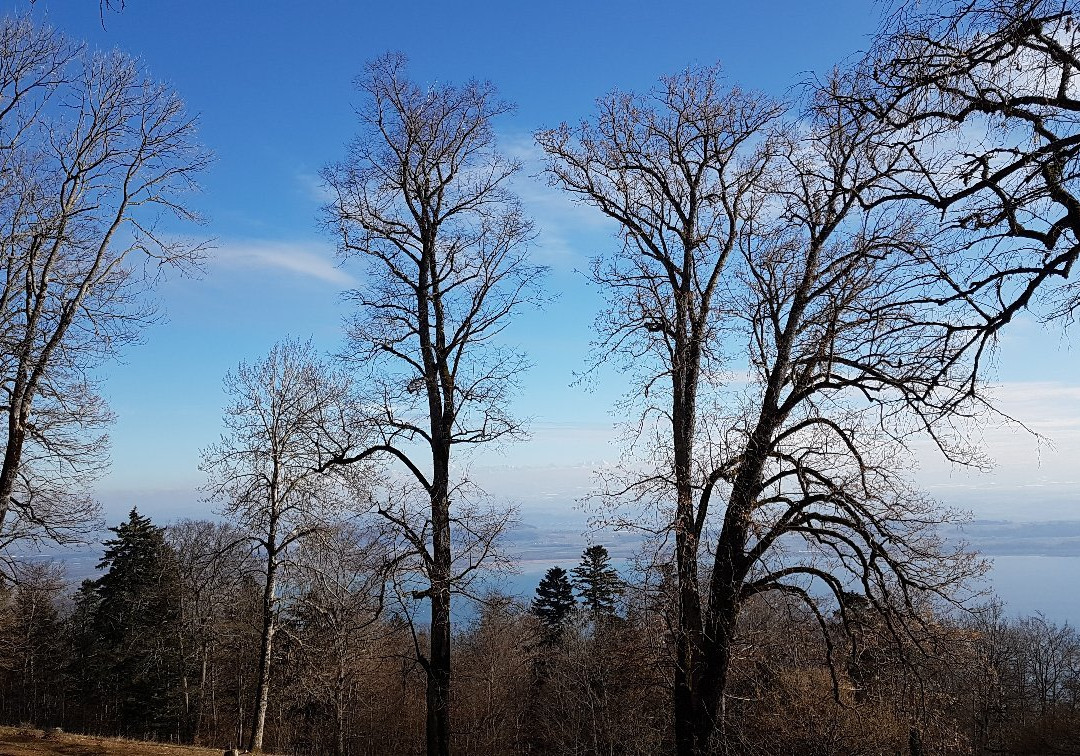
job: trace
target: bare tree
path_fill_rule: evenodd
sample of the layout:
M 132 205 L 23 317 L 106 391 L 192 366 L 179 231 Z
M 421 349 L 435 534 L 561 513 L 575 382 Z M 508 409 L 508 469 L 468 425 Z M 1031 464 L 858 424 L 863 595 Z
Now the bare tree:
M 521 426 L 505 409 L 523 358 L 499 340 L 514 313 L 533 296 L 532 287 L 540 271 L 526 260 L 526 247 L 533 229 L 506 184 L 521 166 L 495 151 L 491 120 L 511 109 L 488 83 L 420 87 L 405 77 L 405 57 L 391 53 L 370 63 L 358 84 L 366 99 L 359 112 L 362 131 L 343 162 L 329 167 L 322 173 L 335 198 L 326 211 L 345 258 L 362 257 L 369 263 L 368 287 L 350 295 L 358 310 L 348 330 L 357 363 L 371 366 L 370 382 L 376 389 L 374 420 L 384 433 L 380 443 L 341 456 L 339 465 L 381 454 L 400 463 L 420 488 L 428 509 L 417 520 L 384 508 L 383 515 L 398 525 L 421 559 L 431 613 L 429 653 L 419 655 L 428 679 L 427 753 L 450 753 L 450 612 L 455 580 L 451 526 L 460 511 L 453 499 L 464 494 L 451 478 L 451 454 L 455 448 L 485 444 L 520 434 Z
M 802 600 L 819 621 L 831 663 L 833 654 L 827 620 L 832 606 L 846 621 L 852 604 L 874 608 L 896 637 L 915 638 L 925 594 L 947 595 L 976 564 L 943 547 L 936 526 L 949 516 L 910 489 L 904 473 L 909 438 L 924 432 L 957 462 L 978 462 L 956 426 L 981 406 L 966 393 L 968 375 L 928 294 L 942 284 L 923 249 L 931 241 L 918 214 L 900 206 L 865 212 L 897 157 L 879 142 L 872 119 L 851 121 L 824 97 L 811 104 L 800 127 L 778 127 L 782 107 L 753 94 L 724 89 L 716 68 L 670 76 L 645 97 L 617 93 L 601 100 L 594 121 L 538 133 L 551 181 L 619 222 L 622 252 L 597 261 L 593 277 L 609 291 L 611 307 L 600 316 L 601 358 L 625 357 L 639 373 L 630 401 L 641 401 L 633 451 L 623 475 L 606 480 L 606 496 L 637 501 L 632 527 L 653 507 L 664 550 L 671 537 L 678 597 L 675 636 L 674 721 L 679 754 L 707 753 L 715 736 L 724 737 L 724 697 L 741 607 L 755 595 L 776 591 Z
M 298 631 L 294 640 L 300 651 L 307 674 L 299 680 L 303 696 L 329 706 L 334 717 L 334 756 L 343 756 L 347 753 L 348 711 L 355 704 L 363 676 L 372 667 L 371 650 L 378 633 L 386 631 L 379 624 L 385 604 L 388 573 L 396 567 L 388 548 L 391 542 L 382 528 L 362 527 L 353 522 L 343 521 L 335 524 L 318 539 L 309 540 L 300 551 L 292 583 L 298 598 L 293 612 Z
M 181 679 L 187 728 L 192 742 L 205 742 L 207 713 L 211 714 L 211 733 L 217 730 L 211 704 L 214 697 L 215 661 L 223 645 L 232 606 L 241 594 L 244 581 L 252 579 L 258 568 L 251 550 L 247 533 L 231 523 L 190 520 L 185 519 L 168 526 L 165 532 L 166 541 L 174 553 L 180 585 L 179 625 L 181 662 L 183 666 Z
M 857 118 L 872 117 L 893 128 L 889 138 L 905 147 L 905 160 L 891 178 L 890 190 L 876 201 L 915 200 L 934 206 L 950 239 L 938 249 L 940 270 L 949 287 L 939 292 L 958 312 L 956 332 L 981 357 L 993 348 L 998 330 L 1027 309 L 1042 318 L 1073 318 L 1080 299 L 1072 270 L 1080 251 L 1080 205 L 1077 188 L 1080 170 L 1080 102 L 1075 98 L 1080 79 L 1080 44 L 1076 2 L 1069 0 L 939 0 L 899 3 L 864 60 L 851 71 L 834 94 Z
M 153 313 L 144 295 L 161 269 L 190 266 L 201 257 L 202 248 L 159 227 L 163 214 L 193 220 L 181 199 L 209 158 L 194 142 L 194 125 L 174 92 L 145 78 L 134 61 L 119 53 L 91 54 L 46 27 L 36 27 L 26 17 L 0 20 L 0 263 L 0 416 L 3 420 L 3 460 L 0 469 L 0 556 L 20 542 L 48 540 L 64 543 L 76 538 L 97 514 L 87 486 L 106 464 L 106 439 L 99 429 L 112 418 L 88 372 L 134 338 Z
M 227 430 L 218 443 L 204 450 L 202 467 L 209 479 L 206 488 L 211 498 L 222 503 L 223 513 L 236 521 L 263 553 L 265 574 L 262 605 L 262 633 L 258 687 L 249 748 L 254 752 L 262 751 L 271 680 L 271 662 L 279 609 L 279 577 L 291 546 L 328 528 L 332 515 L 342 510 L 357 488 L 362 467 L 322 471 L 327 456 L 355 430 L 349 415 L 353 402 L 348 377 L 328 370 L 319 360 L 309 342 L 285 341 L 275 346 L 264 360 L 254 365 L 242 364 L 225 378 L 225 389 L 232 399 L 223 419 Z

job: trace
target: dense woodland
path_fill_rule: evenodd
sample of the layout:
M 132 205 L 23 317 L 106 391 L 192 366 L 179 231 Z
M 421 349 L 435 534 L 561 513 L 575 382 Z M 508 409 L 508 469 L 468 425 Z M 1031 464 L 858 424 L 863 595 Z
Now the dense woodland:
M 185 200 L 211 162 L 179 97 L 121 52 L 97 53 L 26 16 L 0 20 L 0 411 L 4 424 L 0 491 L 0 719 L 90 732 L 292 753 L 813 754 L 1080 754 L 1080 637 L 1038 616 L 1018 620 L 970 590 L 987 565 L 945 532 L 963 517 L 920 492 L 913 471 L 919 442 L 959 467 L 986 469 L 979 424 L 1001 417 L 988 390 L 999 338 L 1019 317 L 1067 328 L 1080 302 L 1073 264 L 1080 255 L 1080 6 L 1071 0 L 915 0 L 885 6 L 879 33 L 857 61 L 808 80 L 784 101 L 728 82 L 717 64 L 664 75 L 650 90 L 602 95 L 591 115 L 535 132 L 547 183 L 613 224 L 617 235 L 587 273 L 604 298 L 587 373 L 607 365 L 623 380 L 621 464 L 601 471 L 591 501 L 597 524 L 638 533 L 642 548 L 620 573 L 599 543 L 583 549 L 581 564 L 550 568 L 528 604 L 492 591 L 487 576 L 514 565 L 503 543 L 514 513 L 467 478 L 467 451 L 515 440 L 528 432 L 512 408 L 529 347 L 512 337 L 515 315 L 550 302 L 543 269 L 532 260 L 537 230 L 513 188 L 524 164 L 498 149 L 495 123 L 513 108 L 489 82 L 418 84 L 399 52 L 372 59 L 357 80 L 357 137 L 320 174 L 329 199 L 319 220 L 345 265 L 361 272 L 338 355 L 286 334 L 267 354 L 226 374 L 222 436 L 201 450 L 206 494 L 217 520 L 156 525 L 134 509 L 105 542 L 99 577 L 73 591 L 58 568 L 28 556 L 44 545 L 84 543 L 100 525 L 92 484 L 107 466 L 109 410 L 93 377 L 155 317 L 152 292 L 163 270 L 199 270 L 210 249 L 182 228 L 196 217 Z

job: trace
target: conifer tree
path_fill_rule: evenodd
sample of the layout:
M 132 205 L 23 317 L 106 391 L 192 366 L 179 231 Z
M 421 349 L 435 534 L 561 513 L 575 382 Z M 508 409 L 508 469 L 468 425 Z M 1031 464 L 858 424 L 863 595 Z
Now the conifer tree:
M 605 546 L 597 544 L 586 549 L 583 553 L 581 564 L 572 570 L 574 586 L 579 597 L 594 620 L 614 616 L 618 597 L 623 594 L 623 582 L 614 568 L 610 566 L 610 556 Z
M 117 537 L 104 542 L 105 554 L 98 568 L 108 570 L 93 584 L 98 600 L 94 615 L 93 625 L 99 647 L 97 656 L 105 678 L 103 682 L 113 699 L 118 725 L 125 734 L 146 737 L 172 725 L 178 714 L 179 645 L 178 582 L 174 555 L 164 540 L 164 531 L 132 508 L 127 522 L 110 529 Z
M 67 617 L 65 638 L 67 649 L 67 661 L 66 666 L 68 691 L 75 701 L 84 702 L 83 706 L 74 706 L 64 724 L 69 728 L 87 732 L 100 729 L 96 717 L 94 703 L 106 700 L 101 643 L 98 638 L 95 627 L 100 601 L 96 588 L 96 580 L 84 579 L 73 598 L 72 611 Z
M 545 643 L 555 645 L 561 642 L 567 621 L 576 604 L 572 585 L 565 570 L 557 565 L 548 570 L 539 583 L 532 605 L 532 613 L 539 618 L 545 629 Z

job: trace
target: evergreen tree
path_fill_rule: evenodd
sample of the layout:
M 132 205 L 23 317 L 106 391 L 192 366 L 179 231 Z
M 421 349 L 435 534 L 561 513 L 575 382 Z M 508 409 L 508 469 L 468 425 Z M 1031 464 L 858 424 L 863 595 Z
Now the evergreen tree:
M 103 657 L 104 646 L 98 636 L 96 627 L 100 601 L 95 580 L 85 579 L 74 596 L 72 611 L 67 618 L 66 626 L 68 691 L 74 703 L 63 726 L 85 732 L 101 732 L 101 704 L 106 699 L 105 664 Z
M 605 546 L 597 544 L 584 550 L 581 563 L 572 570 L 574 587 L 578 596 L 595 620 L 615 616 L 616 601 L 623 592 L 623 582 L 614 568 L 610 566 L 610 556 Z
M 532 613 L 540 619 L 545 629 L 545 642 L 555 644 L 562 640 L 566 622 L 576 605 L 572 585 L 565 570 L 558 565 L 549 569 L 539 583 L 532 605 Z
M 104 542 L 105 554 L 98 568 L 108 570 L 93 584 L 98 600 L 93 623 L 99 646 L 97 657 L 103 668 L 105 685 L 109 691 L 120 731 L 125 734 L 143 737 L 177 730 L 180 715 L 179 682 L 181 677 L 179 639 L 179 584 L 174 554 L 165 541 L 163 530 L 132 508 L 128 521 L 110 529 L 117 537 Z

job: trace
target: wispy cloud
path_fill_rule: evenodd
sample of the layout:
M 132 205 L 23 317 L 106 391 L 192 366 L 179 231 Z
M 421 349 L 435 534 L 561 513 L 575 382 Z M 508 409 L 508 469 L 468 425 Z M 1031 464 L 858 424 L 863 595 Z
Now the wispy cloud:
M 301 172 L 296 175 L 296 180 L 299 185 L 301 190 L 306 196 L 322 205 L 328 204 L 334 201 L 335 197 L 334 193 L 328 189 L 323 180 L 317 173 L 305 172 Z
M 543 174 L 546 157 L 530 134 L 499 134 L 499 146 L 502 151 L 522 162 L 524 170 L 513 179 L 512 187 L 522 201 L 526 212 L 536 221 L 538 234 L 535 246 L 538 261 L 557 269 L 568 270 L 584 267 L 589 259 L 602 249 L 617 244 L 614 239 L 615 225 L 597 209 L 585 203 L 576 201 L 566 192 L 549 184 Z
M 215 259 L 218 264 L 230 267 L 275 271 L 296 274 L 328 283 L 342 288 L 355 286 L 357 282 L 355 278 L 336 264 L 332 248 L 328 245 L 315 242 L 290 242 L 247 240 L 223 243 L 216 251 Z

